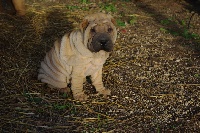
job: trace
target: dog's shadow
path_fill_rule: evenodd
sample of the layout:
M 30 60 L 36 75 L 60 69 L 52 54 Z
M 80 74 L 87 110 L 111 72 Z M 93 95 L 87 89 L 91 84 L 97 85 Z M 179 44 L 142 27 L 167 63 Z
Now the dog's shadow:
M 45 23 L 44 30 L 41 35 L 41 42 L 38 48 L 38 51 L 40 51 L 40 55 L 35 62 L 39 65 L 37 66 L 38 70 L 40 66 L 40 62 L 43 60 L 46 53 L 47 52 L 51 49 L 54 44 L 54 43 L 56 40 L 61 38 L 64 34 L 69 33 L 73 30 L 72 22 L 68 21 L 67 14 L 67 12 L 63 12 L 62 10 L 56 9 L 55 10 L 51 10 L 46 13 L 47 14 L 45 20 L 44 19 Z M 45 83 L 42 88 L 43 88 L 43 93 L 46 93 L 47 91 L 46 87 L 47 88 L 48 87 Z M 48 88 L 49 91 L 57 91 L 55 90 L 57 89 L 52 89 Z M 67 95 L 71 96 L 71 92 L 69 91 Z M 37 78 L 37 74 L 36 77 L 34 78 Z
M 32 92 L 32 90 L 37 91 L 41 90 L 41 88 L 44 88 L 37 79 L 38 71 L 39 66 L 45 55 L 50 49 L 53 45 L 55 40 L 59 38 L 73 29 L 72 23 L 68 21 L 67 16 L 67 12 L 63 12 L 62 10 L 57 9 L 53 9 L 43 14 L 37 14 L 33 12 L 28 12 L 25 17 L 19 17 L 13 16 L 6 14 L 0 13 L 0 38 L 1 68 L 3 71 L 2 76 L 4 77 L 2 87 L 8 90 L 13 90 L 18 91 L 15 93 L 21 93 L 25 91 Z
M 45 27 L 44 31 L 41 36 L 42 38 L 43 43 L 42 45 L 46 44 L 48 48 L 49 45 L 53 45 L 54 41 L 59 38 L 60 38 L 66 33 L 70 33 L 72 30 L 73 29 L 72 22 L 69 22 L 67 17 L 67 13 L 62 12 L 62 10 L 57 9 L 47 12 L 47 14 L 45 20 L 45 24 L 44 29 Z

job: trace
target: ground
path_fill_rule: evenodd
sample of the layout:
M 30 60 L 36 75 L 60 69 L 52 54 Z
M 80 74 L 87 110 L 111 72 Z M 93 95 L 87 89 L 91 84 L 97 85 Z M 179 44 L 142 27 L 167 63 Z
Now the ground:
M 199 1 L 195 3 L 189 3 L 183 0 L 157 0 L 156 2 L 152 0 L 107 0 L 97 2 L 85 0 L 50 0 L 43 1 L 37 0 L 26 0 L 26 17 L 19 17 L 1 13 L 0 16 L 0 60 L 1 68 L 0 116 L 0 132 L 4 133 L 19 132 L 52 132 L 59 133 L 67 132 L 71 133 L 80 132 L 87 132 L 130 133 L 154 132 L 158 133 L 163 132 L 179 132 L 196 133 L 200 131 L 200 19 L 198 7 Z M 80 102 L 73 99 L 71 94 L 62 93 L 57 90 L 48 88 L 45 84 L 37 80 L 37 71 L 46 52 L 53 46 L 53 42 L 58 38 L 74 29 L 79 27 L 79 24 L 85 15 L 99 11 L 110 13 L 116 20 L 116 24 L 118 31 L 118 36 L 114 50 L 104 66 L 103 71 L 103 80 L 106 88 L 112 90 L 112 96 L 105 98 L 95 95 L 95 91 L 90 83 L 86 82 L 84 86 L 84 90 L 90 97 L 88 101 L 84 102 Z

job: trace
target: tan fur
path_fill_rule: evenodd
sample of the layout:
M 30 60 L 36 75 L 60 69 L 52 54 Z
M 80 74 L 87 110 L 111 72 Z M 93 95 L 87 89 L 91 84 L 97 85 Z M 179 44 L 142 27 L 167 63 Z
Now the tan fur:
M 25 15 L 25 0 L 12 0 L 14 6 L 16 11 L 16 15 L 23 16 Z
M 98 52 L 91 52 L 87 47 L 88 40 L 91 38 L 90 33 L 90 28 L 96 23 L 103 21 L 108 21 L 109 25 L 110 23 L 114 29 L 113 37 L 112 39 L 114 43 L 116 39 L 116 33 L 117 35 L 116 29 L 111 21 L 112 17 L 108 15 L 102 13 L 98 13 L 94 14 L 88 16 L 84 19 L 80 30 L 76 30 L 68 34 L 64 35 L 60 41 L 56 41 L 53 48 L 47 53 L 44 59 L 41 63 L 41 67 L 39 71 L 38 79 L 45 83 L 46 83 L 57 88 L 66 88 L 68 83 L 71 81 L 71 87 L 74 99 L 83 101 L 87 99 L 87 97 L 83 91 L 83 84 L 85 77 L 91 75 L 91 80 L 97 91 L 101 94 L 106 95 L 110 95 L 110 90 L 105 89 L 102 82 L 102 67 L 106 60 L 109 56 L 109 52 L 106 52 L 102 50 Z M 84 26 L 87 21 L 87 28 L 83 27 Z

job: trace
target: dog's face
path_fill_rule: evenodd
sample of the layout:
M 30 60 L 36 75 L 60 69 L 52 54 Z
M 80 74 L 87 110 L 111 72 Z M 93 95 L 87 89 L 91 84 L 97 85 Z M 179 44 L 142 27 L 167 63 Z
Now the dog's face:
M 92 28 L 90 31 L 90 37 L 87 45 L 89 50 L 93 52 L 100 52 L 98 51 L 103 50 L 107 52 L 111 52 L 113 49 L 113 44 L 114 46 L 113 42 L 111 38 L 111 33 L 112 35 L 113 30 L 110 25 L 105 23 L 106 24 L 102 23 L 104 24 L 98 24 L 93 27 Z
M 109 15 L 101 13 L 97 13 L 99 14 L 94 14 L 91 16 L 86 17 L 82 23 L 81 26 L 84 36 L 84 43 L 91 52 L 98 52 L 101 50 L 103 50 L 107 52 L 111 52 L 113 49 L 114 44 L 116 40 L 117 32 L 116 33 L 116 28 L 114 25 L 114 19 Z

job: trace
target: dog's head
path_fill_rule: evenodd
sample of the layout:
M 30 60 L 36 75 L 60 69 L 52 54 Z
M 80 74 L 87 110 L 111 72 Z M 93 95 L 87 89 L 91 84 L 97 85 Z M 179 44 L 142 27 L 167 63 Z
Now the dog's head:
M 98 52 L 101 50 L 103 50 L 107 52 L 111 52 L 113 49 L 114 44 L 116 40 L 117 34 L 116 28 L 115 26 L 115 22 L 112 16 L 107 14 L 101 13 L 97 13 L 85 17 L 83 21 L 80 26 L 81 28 L 82 34 L 83 32 L 84 43 L 91 52 Z

